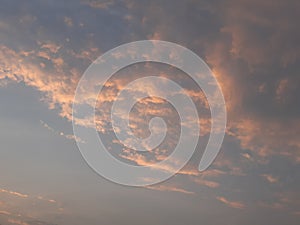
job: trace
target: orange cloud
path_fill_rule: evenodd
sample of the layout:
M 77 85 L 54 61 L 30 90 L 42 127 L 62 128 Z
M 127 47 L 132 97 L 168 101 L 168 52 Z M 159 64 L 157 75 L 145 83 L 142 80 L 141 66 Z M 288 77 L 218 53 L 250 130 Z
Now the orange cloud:
M 39 45 L 41 49 L 43 49 L 47 50 L 52 53 L 56 54 L 59 50 L 61 47 L 61 46 L 56 44 L 53 42 L 48 42 L 44 43 L 38 42 Z
M 38 195 L 39 196 L 33 195 L 28 195 L 21 193 L 4 189 L 0 189 L 0 194 L 4 193 L 8 196 L 2 196 L 3 201 L 0 201 L 0 217 L 1 215 L 5 218 L 8 218 L 8 223 L 13 224 L 17 224 L 22 225 L 31 224 L 31 222 L 24 222 L 26 221 L 39 220 L 46 215 L 52 214 L 53 215 L 60 215 L 64 213 L 64 209 L 61 204 L 61 203 L 53 199 L 44 196 Z
M 0 64 L 2 69 L 1 73 L 0 78 L 7 78 L 14 81 L 18 82 L 23 81 L 27 85 L 35 88 L 42 92 L 45 96 L 44 100 L 48 102 L 50 108 L 55 108 L 57 104 L 60 109 L 60 115 L 67 118 L 71 120 L 72 116 L 72 108 L 74 93 L 79 76 L 77 71 L 73 70 L 69 70 L 68 74 L 62 72 L 63 70 L 63 60 L 60 58 L 55 56 L 51 56 L 52 65 L 55 71 L 49 71 L 45 70 L 38 64 L 31 62 L 30 59 L 36 55 L 33 52 L 29 57 L 24 57 L 22 52 L 17 52 L 4 46 L 0 46 L 0 57 L 1 61 Z M 55 77 L 52 73 L 58 73 Z
M 216 188 L 220 186 L 220 184 L 218 182 L 206 180 L 202 178 L 196 178 L 192 180 L 194 181 L 193 182 L 197 183 L 198 184 L 206 186 L 212 188 Z
M 64 23 L 69 27 L 73 27 L 73 20 L 69 17 L 64 17 Z
M 244 209 L 246 207 L 243 203 L 239 202 L 231 201 L 223 197 L 217 197 L 217 201 L 218 200 L 223 203 L 229 206 L 230 207 L 238 209 Z
M 18 192 L 8 190 L 4 189 L 0 189 L 0 193 L 4 193 L 12 195 L 17 197 L 24 198 L 28 198 L 29 196 L 30 195 L 20 193 Z
M 243 149 L 247 149 L 251 150 L 258 155 L 262 157 L 270 156 L 275 154 L 280 155 L 284 155 L 290 157 L 294 160 L 299 159 L 300 155 L 300 142 L 298 137 L 296 134 L 300 132 L 300 121 L 293 119 L 289 121 L 267 120 L 256 120 L 247 118 L 249 119 L 243 119 L 230 124 L 228 129 L 230 134 L 240 140 L 240 144 Z
M 23 225 L 31 225 L 23 221 L 15 219 L 8 219 L 8 222 L 12 224 Z
M 53 128 L 48 125 L 48 124 L 41 120 L 40 121 L 40 122 L 44 128 L 45 127 L 48 130 L 56 134 L 57 135 L 64 137 L 67 139 L 71 140 L 75 140 L 79 142 L 84 143 L 84 141 L 74 135 L 70 134 L 65 134 L 65 133 L 61 131 L 57 131 Z
M 261 176 L 267 180 L 268 182 L 273 183 L 277 183 L 279 179 L 269 174 L 262 174 Z
M 0 211 L 0 214 L 7 215 L 11 215 L 11 213 L 7 211 Z
M 157 185 L 153 186 L 148 186 L 145 188 L 149 189 L 161 191 L 166 191 L 177 192 L 187 194 L 195 194 L 194 192 L 188 191 L 184 189 L 173 186 L 160 185 Z
M 133 150 L 133 151 L 129 149 L 124 149 L 122 154 L 120 156 L 121 158 L 132 161 L 133 162 L 140 166 L 152 166 L 153 169 L 162 170 L 167 172 L 172 173 L 176 170 L 175 169 L 173 165 L 158 165 L 156 160 L 153 160 L 149 159 L 143 155 Z M 196 169 L 191 169 L 183 168 L 183 169 L 177 172 L 177 174 L 187 175 L 191 176 L 195 176 L 199 175 L 199 171 Z M 175 164 L 181 162 L 172 162 Z

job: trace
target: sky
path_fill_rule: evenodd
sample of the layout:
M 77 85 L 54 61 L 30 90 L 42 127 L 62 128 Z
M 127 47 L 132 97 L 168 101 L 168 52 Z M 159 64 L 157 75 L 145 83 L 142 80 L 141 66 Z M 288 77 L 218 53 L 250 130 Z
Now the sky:
M 298 136 L 300 132 L 300 75 L 300 33 L 297 22 L 300 18 L 300 2 L 296 0 L 209 0 L 168 0 L 164 1 L 150 0 L 99 1 L 91 0 L 58 1 L 50 0 L 40 1 L 0 0 L 0 179 L 0 225 L 88 225 L 111 224 L 145 225 L 244 224 L 278 224 L 297 225 L 300 218 L 300 140 Z M 84 160 L 76 144 L 78 137 L 74 136 L 72 126 L 72 107 L 77 84 L 89 65 L 105 52 L 122 44 L 141 40 L 162 40 L 176 43 L 193 51 L 207 63 L 220 85 L 226 102 L 227 116 L 226 134 L 219 154 L 207 171 L 199 172 L 198 165 L 208 140 L 211 123 L 209 107 L 203 91 L 182 71 L 174 67 L 152 62 L 135 64 L 120 70 L 109 79 L 99 97 L 87 92 L 84 101 L 97 100 L 96 119 L 97 131 L 111 154 L 123 161 L 134 165 L 143 166 L 165 159 L 176 145 L 179 134 L 179 120 L 175 108 L 167 102 L 158 98 L 145 98 L 137 103 L 130 114 L 130 123 L 134 134 L 144 138 L 149 135 L 148 125 L 151 118 L 158 116 L 164 119 L 168 127 L 168 132 L 162 144 L 145 155 L 134 151 L 118 142 L 110 121 L 110 110 L 117 95 L 128 83 L 138 78 L 154 75 L 171 79 L 180 84 L 196 105 L 199 116 L 200 132 L 198 147 L 188 164 L 168 180 L 154 185 L 142 187 L 130 187 L 114 183 L 95 173 Z M 154 84 L 127 90 L 132 94 L 138 92 L 157 94 L 161 92 Z M 74 118 L 79 125 L 89 127 L 89 119 Z

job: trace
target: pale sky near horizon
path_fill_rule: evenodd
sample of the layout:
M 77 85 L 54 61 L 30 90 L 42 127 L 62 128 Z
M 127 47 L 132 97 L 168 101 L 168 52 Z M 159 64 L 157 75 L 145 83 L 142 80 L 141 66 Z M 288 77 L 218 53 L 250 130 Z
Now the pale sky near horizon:
M 300 138 L 299 75 L 300 67 L 299 27 L 300 3 L 295 0 L 231 0 L 225 1 L 179 0 L 171 1 L 141 0 L 107 1 L 85 0 L 63 1 L 48 0 L 42 1 L 0 0 L 0 198 L 0 225 L 103 225 L 109 224 L 136 225 L 166 225 L 222 224 L 245 225 L 252 224 L 297 225 L 300 218 Z M 123 147 L 114 142 L 107 124 L 107 109 L 116 93 L 130 80 L 147 75 L 162 73 L 180 83 L 192 97 L 202 117 L 201 123 L 204 127 L 198 150 L 187 166 L 176 175 L 164 182 L 152 186 L 140 188 L 123 186 L 110 182 L 94 172 L 83 159 L 73 137 L 72 122 L 72 103 L 77 82 L 90 64 L 102 54 L 111 49 L 127 42 L 151 39 L 169 41 L 182 45 L 198 54 L 211 68 L 222 88 L 227 106 L 228 122 L 225 138 L 219 155 L 209 169 L 201 174 L 197 171 L 202 149 L 208 136 L 206 128 L 209 124 L 207 105 L 201 91 L 178 70 L 160 65 L 145 64 L 125 69 L 117 73 L 106 87 L 106 94 L 99 97 L 99 133 L 103 133 L 107 146 L 118 153 Z M 136 106 L 132 122 L 143 127 L 135 133 L 147 136 L 147 130 L 138 118 L 148 120 L 147 113 L 151 116 L 161 113 L 176 128 L 175 119 L 169 113 L 173 108 L 153 99 Z M 150 159 L 133 154 L 128 150 L 119 157 L 138 165 L 146 164 Z M 157 149 L 152 157 L 158 160 L 166 156 L 168 152 L 161 152 Z M 171 144 L 175 135 L 171 135 L 165 144 Z M 165 110 L 159 106 L 169 107 Z

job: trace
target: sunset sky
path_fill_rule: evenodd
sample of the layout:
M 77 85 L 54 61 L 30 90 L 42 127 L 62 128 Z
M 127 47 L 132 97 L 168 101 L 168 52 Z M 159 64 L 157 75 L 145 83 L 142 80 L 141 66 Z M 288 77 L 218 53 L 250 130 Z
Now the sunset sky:
M 300 18 L 300 2 L 296 0 L 140 0 L 108 1 L 86 0 L 58 1 L 52 0 L 0 0 L 0 200 L 0 225 L 111 225 L 174 225 L 215 224 L 250 225 L 254 224 L 297 225 L 300 219 L 300 75 L 300 32 L 298 22 Z M 173 177 L 161 183 L 144 187 L 128 187 L 113 183 L 95 173 L 84 160 L 76 144 L 72 126 L 72 108 L 76 87 L 81 77 L 91 63 L 107 51 L 122 44 L 141 40 L 162 40 L 176 43 L 190 49 L 201 57 L 212 70 L 223 92 L 227 110 L 227 129 L 220 153 L 208 170 L 199 173 L 198 165 L 209 136 L 210 126 L 210 113 L 207 101 L 201 89 L 177 68 L 157 63 L 142 63 L 127 67 L 116 73 L 104 86 L 103 92 L 97 97 L 86 92 L 86 100 L 97 99 L 96 122 L 99 135 L 112 154 L 125 162 L 141 166 L 165 159 L 176 145 L 179 134 L 178 115 L 172 105 L 157 98 L 147 98 L 137 103 L 131 114 L 130 121 L 134 134 L 141 137 L 149 136 L 148 123 L 152 117 L 161 116 L 169 127 L 164 143 L 146 155 L 135 152 L 118 142 L 109 121 L 112 104 L 118 93 L 130 82 L 138 78 L 155 75 L 169 78 L 181 85 L 196 105 L 199 114 L 200 134 L 198 148 L 189 163 Z M 150 84 L 128 92 L 160 93 L 159 89 Z M 75 118 L 80 125 L 89 127 L 89 120 Z

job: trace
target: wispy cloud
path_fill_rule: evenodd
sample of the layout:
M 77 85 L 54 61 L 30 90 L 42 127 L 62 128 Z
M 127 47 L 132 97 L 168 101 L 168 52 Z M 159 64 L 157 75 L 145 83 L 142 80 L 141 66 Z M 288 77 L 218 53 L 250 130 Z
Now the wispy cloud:
M 153 186 L 147 186 L 146 188 L 153 190 L 164 191 L 177 192 L 185 194 L 195 194 L 194 192 L 186 190 L 185 189 L 174 186 L 162 185 L 155 185 Z
M 31 225 L 29 224 L 28 223 L 21 220 L 13 219 L 8 219 L 8 221 L 7 222 L 11 224 L 22 225 Z
M 11 213 L 7 211 L 0 211 L 0 214 L 7 215 L 11 215 Z
M 59 201 L 40 195 L 31 195 L 9 190 L 5 189 L 0 189 L 0 194 L 2 194 L 1 199 L 4 200 L 0 202 L 0 214 L 10 224 L 18 224 L 22 225 L 26 224 L 30 225 L 37 224 L 52 224 L 45 222 L 41 221 L 38 223 L 32 221 L 40 219 L 45 215 L 49 214 L 58 215 L 62 215 L 63 211 L 63 207 Z
M 267 180 L 268 182 L 272 183 L 276 183 L 280 180 L 278 178 L 273 176 L 269 174 L 262 174 L 261 176 Z
M 81 3 L 89 6 L 93 8 L 100 9 L 108 9 L 110 6 L 114 5 L 115 1 L 113 0 L 98 1 L 94 0 L 82 0 Z
M 238 209 L 243 209 L 247 206 L 241 202 L 233 201 L 231 201 L 227 199 L 224 197 L 217 197 L 217 201 L 218 200 L 223 203 L 229 206 L 230 207 Z
M 20 193 L 18 192 L 8 190 L 4 189 L 0 189 L 0 192 L 3 193 L 11 195 L 22 198 L 28 198 L 29 196 L 30 195 Z
M 62 131 L 58 131 L 53 128 L 45 122 L 41 120 L 40 121 L 40 122 L 42 125 L 44 127 L 55 134 L 66 138 L 66 139 L 73 140 L 83 143 L 84 143 L 84 141 L 72 134 L 66 134 L 63 132 Z

